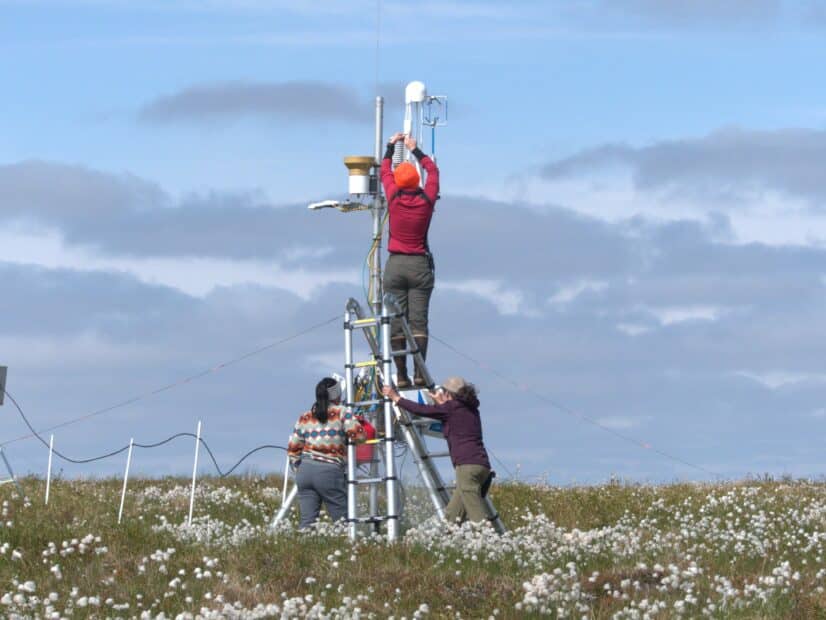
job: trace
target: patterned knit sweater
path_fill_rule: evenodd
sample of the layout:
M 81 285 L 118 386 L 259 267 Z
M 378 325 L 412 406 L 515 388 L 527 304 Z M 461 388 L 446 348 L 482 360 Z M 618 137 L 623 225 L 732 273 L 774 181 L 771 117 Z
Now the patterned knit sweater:
M 288 452 L 291 462 L 295 464 L 305 457 L 324 462 L 336 464 L 344 464 L 346 460 L 346 437 L 350 437 L 351 441 L 358 442 L 367 438 L 362 426 L 351 413 L 345 413 L 341 407 L 331 406 L 328 410 L 328 421 L 324 424 L 320 423 L 310 411 L 301 415 L 295 426 L 288 445 Z

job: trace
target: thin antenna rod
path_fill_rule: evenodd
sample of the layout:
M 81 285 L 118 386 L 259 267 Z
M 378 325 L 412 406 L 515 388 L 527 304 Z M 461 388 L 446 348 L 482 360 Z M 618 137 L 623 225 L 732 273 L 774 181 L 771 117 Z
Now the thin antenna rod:
M 376 32 L 375 70 L 375 95 L 379 96 L 379 81 L 380 59 L 381 24 L 381 0 L 377 0 Z

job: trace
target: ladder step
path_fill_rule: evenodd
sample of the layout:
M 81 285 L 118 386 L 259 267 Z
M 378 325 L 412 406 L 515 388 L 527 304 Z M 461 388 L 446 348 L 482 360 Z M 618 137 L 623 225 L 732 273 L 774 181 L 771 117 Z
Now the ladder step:
M 376 484 L 385 482 L 385 478 L 378 477 L 376 478 L 365 478 L 357 479 L 353 481 L 349 481 L 352 483 L 358 485 L 372 484 Z
M 449 457 L 451 453 L 447 452 L 433 452 L 426 454 L 422 455 L 422 459 L 435 458 L 442 458 Z
M 357 368 L 374 367 L 378 365 L 378 360 L 367 360 L 369 361 L 357 362 L 352 367 Z
M 363 319 L 359 319 L 351 322 L 352 328 L 364 328 L 378 325 L 379 323 L 378 319 L 374 318 L 365 318 Z
M 391 356 L 396 357 L 394 356 L 399 356 L 412 354 L 414 355 L 420 352 L 417 346 L 416 348 L 409 348 L 401 350 L 395 350 L 391 352 Z

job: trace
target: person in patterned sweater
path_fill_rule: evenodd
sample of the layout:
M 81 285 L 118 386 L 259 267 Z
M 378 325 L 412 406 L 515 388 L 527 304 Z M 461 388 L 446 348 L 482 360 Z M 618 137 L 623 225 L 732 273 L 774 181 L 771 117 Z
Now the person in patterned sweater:
M 345 466 L 347 437 L 354 442 L 363 441 L 366 437 L 364 429 L 352 413 L 345 413 L 340 405 L 341 387 L 335 379 L 326 377 L 316 385 L 316 400 L 310 411 L 301 415 L 294 428 L 288 444 L 288 454 L 296 475 L 300 514 L 299 528 L 304 529 L 316 523 L 323 500 L 331 520 L 337 521 L 346 517 L 347 501 Z

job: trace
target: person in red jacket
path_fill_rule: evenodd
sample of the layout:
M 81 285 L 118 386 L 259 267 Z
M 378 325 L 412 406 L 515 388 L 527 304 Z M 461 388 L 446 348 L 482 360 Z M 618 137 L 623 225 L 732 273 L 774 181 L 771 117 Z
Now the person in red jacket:
M 435 281 L 435 267 L 428 243 L 428 233 L 436 202 L 439 197 L 439 171 L 435 163 L 418 148 L 416 139 L 397 132 L 390 140 L 381 167 L 381 179 L 387 200 L 389 213 L 389 237 L 388 248 L 390 255 L 385 269 L 383 285 L 385 291 L 394 294 L 406 319 L 424 360 L 428 346 L 428 322 L 429 304 Z M 392 158 L 396 143 L 401 140 L 427 173 L 423 188 L 417 166 L 404 161 L 392 170 Z M 396 386 L 401 389 L 411 388 L 405 355 L 394 357 L 397 373 Z M 394 320 L 391 329 L 391 343 L 394 350 L 407 349 L 405 337 L 399 322 Z M 416 365 L 414 383 L 418 386 L 424 386 L 426 382 L 420 368 Z

